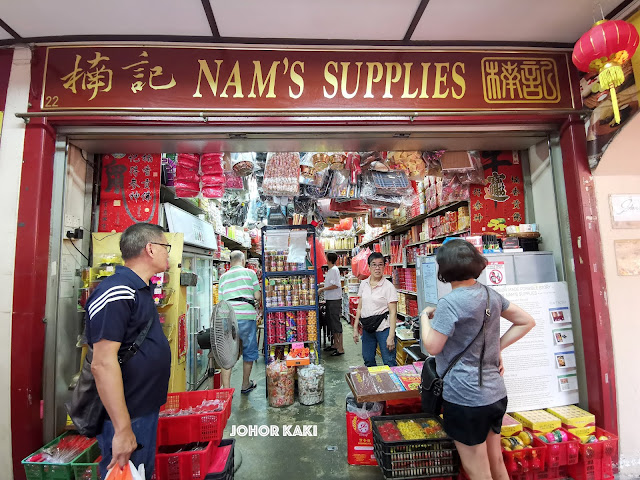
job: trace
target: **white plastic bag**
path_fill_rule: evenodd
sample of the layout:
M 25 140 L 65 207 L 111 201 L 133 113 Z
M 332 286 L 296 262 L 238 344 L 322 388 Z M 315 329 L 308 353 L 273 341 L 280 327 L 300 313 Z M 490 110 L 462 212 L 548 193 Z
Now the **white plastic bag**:
M 136 468 L 132 461 L 129 461 L 128 465 L 122 468 L 117 464 L 109 470 L 104 480 L 146 480 L 144 464 L 141 464 Z

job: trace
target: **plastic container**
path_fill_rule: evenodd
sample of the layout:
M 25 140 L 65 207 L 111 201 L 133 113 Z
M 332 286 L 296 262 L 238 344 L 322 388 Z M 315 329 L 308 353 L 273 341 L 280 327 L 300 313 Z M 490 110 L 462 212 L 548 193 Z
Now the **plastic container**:
M 101 480 L 98 461 L 101 456 L 101 452 L 98 443 L 96 442 L 79 457 L 75 460 L 71 462 L 75 480 Z
M 299 401 L 301 405 L 313 405 L 321 403 L 324 401 L 324 380 L 325 372 L 324 367 L 315 365 L 298 369 L 298 389 Z
M 371 421 L 373 432 L 375 457 L 386 478 L 419 479 L 457 476 L 459 472 L 459 458 L 453 440 L 448 437 L 443 438 L 412 440 L 384 441 L 378 428 L 378 423 L 383 423 L 401 420 L 435 420 L 441 425 L 440 419 L 426 414 L 402 415 L 378 417 L 372 417 Z
M 224 439 L 221 442 L 216 452 L 209 468 L 209 471 L 206 476 L 206 480 L 232 480 L 234 477 L 234 455 L 235 439 Z
M 222 411 L 171 417 L 160 417 L 158 424 L 157 445 L 181 445 L 196 442 L 213 442 L 216 447 L 222 438 L 223 431 L 231 412 L 231 405 L 234 389 L 230 389 L 207 390 L 201 391 L 172 393 L 168 394 L 167 403 L 161 408 L 161 412 L 168 409 L 181 409 L 198 406 L 205 400 L 212 400 L 216 399 L 226 401 Z
M 532 444 L 533 448 L 511 451 L 507 451 L 503 449 L 502 453 L 507 471 L 511 477 L 515 477 L 531 473 L 536 474 L 545 470 L 547 450 L 547 445 L 534 436 Z
M 579 440 L 574 436 L 570 434 L 563 429 L 556 429 L 566 434 L 568 438 L 568 441 L 557 443 L 547 443 L 547 462 L 550 468 L 571 465 L 578 462 Z M 537 439 L 539 434 L 533 434 Z M 530 431 L 527 427 L 524 429 Z
M 159 453 L 163 447 L 159 447 L 155 462 L 156 470 L 156 477 L 160 480 L 181 480 L 185 479 L 196 480 L 201 480 L 205 478 L 218 447 L 218 442 L 211 441 L 203 450 L 181 452 L 177 453 Z
M 598 441 L 594 443 L 579 444 L 579 460 L 576 464 L 568 466 L 569 475 L 575 480 L 605 480 L 614 478 L 614 466 L 618 460 L 618 437 L 606 431 L 596 427 L 595 437 L 598 438 L 605 436 L 609 438 L 608 440 Z
M 29 461 L 30 458 L 48 448 L 54 447 L 65 437 L 77 434 L 70 432 L 66 432 L 53 440 L 37 451 L 25 458 L 22 462 L 24 467 L 27 480 L 73 480 L 74 478 L 72 463 L 86 460 L 90 456 L 86 454 L 97 442 L 95 442 L 83 451 L 69 462 L 60 464 L 55 464 L 43 462 L 37 462 Z

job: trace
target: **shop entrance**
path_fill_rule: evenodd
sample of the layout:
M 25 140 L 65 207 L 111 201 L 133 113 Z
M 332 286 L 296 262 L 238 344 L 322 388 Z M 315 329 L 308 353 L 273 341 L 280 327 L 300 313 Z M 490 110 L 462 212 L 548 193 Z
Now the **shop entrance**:
M 65 420 L 61 406 L 67 395 L 69 379 L 78 370 L 80 351 L 75 345 L 77 335 L 81 334 L 81 316 L 77 314 L 76 297 L 52 294 L 65 290 L 63 273 L 73 278 L 76 269 L 88 263 L 74 247 L 91 259 L 90 237 L 99 221 L 93 208 L 99 203 L 100 155 L 112 152 L 151 153 L 208 152 L 241 152 L 296 151 L 300 152 L 450 150 L 516 151 L 522 163 L 525 201 L 524 224 L 537 223 L 543 234 L 540 249 L 552 251 L 558 280 L 568 282 L 575 328 L 580 325 L 575 280 L 570 268 L 572 256 L 570 235 L 567 223 L 560 220 L 567 217 L 567 206 L 557 134 L 552 126 L 501 126 L 452 129 L 448 127 L 431 128 L 409 127 L 396 128 L 384 127 L 325 127 L 319 132 L 309 128 L 244 129 L 240 132 L 229 133 L 221 127 L 209 128 L 206 134 L 199 128 L 142 127 L 124 130 L 120 128 L 106 129 L 60 127 L 56 156 L 51 239 L 59 239 L 57 246 L 53 242 L 52 261 L 58 261 L 60 266 L 68 264 L 48 293 L 47 318 L 56 318 L 55 324 L 49 320 L 47 343 L 50 347 L 45 365 L 55 365 L 55 376 L 45 372 L 44 379 L 51 378 L 45 388 L 45 425 L 48 436 L 54 436 Z M 326 391 L 339 406 L 331 415 L 330 424 L 344 424 L 341 398 L 348 390 L 343 378 L 349 364 L 362 364 L 358 346 L 346 342 L 349 353 L 342 358 L 328 359 L 326 385 L 338 381 L 338 387 Z M 202 366 L 204 353 L 193 355 L 193 330 L 202 326 L 189 316 L 187 320 L 186 361 L 192 358 L 196 361 L 194 376 L 186 379 L 192 388 L 197 388 L 207 368 Z M 213 258 L 212 252 L 192 252 L 192 258 L 184 250 L 182 266 L 188 268 L 190 262 L 199 272 L 215 266 L 214 259 L 198 260 L 197 253 Z M 77 222 L 85 233 L 81 239 L 67 237 L 68 228 Z M 263 389 L 265 384 L 263 359 L 254 370 Z M 584 377 L 583 357 L 580 349 L 576 348 L 577 372 Z M 284 423 L 284 412 L 275 420 L 266 417 L 256 423 Z M 168 204 L 189 209 L 184 202 L 166 198 Z M 195 292 L 185 302 L 195 302 L 196 295 L 213 296 L 205 291 Z M 376 242 L 357 238 L 357 245 L 369 246 Z M 249 417 L 238 417 L 236 424 L 249 422 Z M 299 418 L 291 417 L 292 422 L 304 422 L 306 413 Z M 228 245 L 231 249 L 242 246 L 229 240 Z M 586 382 L 583 378 L 578 383 L 584 391 Z M 575 333 L 576 345 L 580 343 L 579 331 Z M 327 447 L 335 443 L 327 437 Z M 207 284 L 207 289 L 214 284 L 212 278 Z M 199 307 L 201 320 L 205 308 Z M 66 254 L 74 257 L 64 261 Z M 240 443 L 250 439 L 236 439 Z M 262 410 L 257 403 L 253 408 Z

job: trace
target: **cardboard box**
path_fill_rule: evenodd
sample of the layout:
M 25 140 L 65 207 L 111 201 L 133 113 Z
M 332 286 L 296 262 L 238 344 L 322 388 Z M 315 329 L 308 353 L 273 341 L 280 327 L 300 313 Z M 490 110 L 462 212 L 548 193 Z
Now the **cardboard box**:
M 502 436 L 507 437 L 516 435 L 522 431 L 523 427 L 521 423 L 509 415 L 505 414 L 502 421 L 501 434 Z
M 546 411 L 560 419 L 562 423 L 562 427 L 571 433 L 579 437 L 589 435 L 595 432 L 595 416 L 592 414 L 574 405 L 573 405 L 559 407 L 547 408 Z
M 561 420 L 557 417 L 544 410 L 531 410 L 533 411 L 515 412 L 510 414 L 513 418 L 521 422 L 523 426 L 531 430 L 535 433 L 547 433 L 561 427 Z

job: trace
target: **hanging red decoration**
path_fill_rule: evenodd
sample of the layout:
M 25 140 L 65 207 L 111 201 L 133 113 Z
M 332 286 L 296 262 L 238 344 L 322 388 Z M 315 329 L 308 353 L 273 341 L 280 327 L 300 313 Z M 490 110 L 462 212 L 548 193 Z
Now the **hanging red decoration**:
M 620 123 L 620 117 L 615 89 L 623 83 L 624 79 L 622 65 L 631 59 L 636 50 L 640 39 L 636 28 L 630 23 L 620 20 L 609 21 L 603 20 L 598 22 L 580 38 L 574 47 L 572 58 L 573 62 L 578 69 L 584 72 L 595 72 L 599 74 L 599 87 L 601 92 L 609 89 L 616 123 Z

